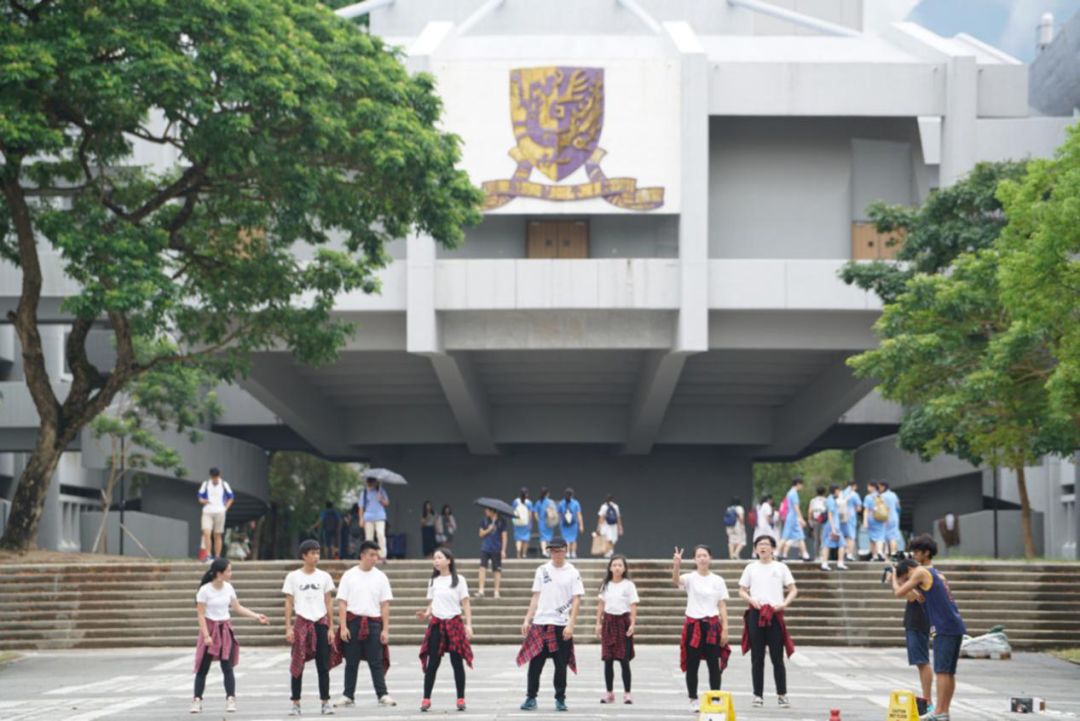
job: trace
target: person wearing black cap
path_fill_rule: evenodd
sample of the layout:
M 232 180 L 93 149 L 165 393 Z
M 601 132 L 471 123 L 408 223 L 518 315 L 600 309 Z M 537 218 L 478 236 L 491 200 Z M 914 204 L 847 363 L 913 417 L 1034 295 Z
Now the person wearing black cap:
M 789 657 L 794 651 L 794 645 L 784 623 L 784 611 L 797 596 L 797 588 L 788 565 L 774 559 L 776 543 L 770 535 L 758 535 L 753 546 L 758 559 L 746 566 L 739 582 L 739 595 L 750 605 L 744 615 L 742 653 L 751 652 L 753 697 L 752 706 L 763 707 L 764 664 L 766 647 L 772 663 L 779 707 L 788 707 L 784 651 Z
M 536 710 L 541 674 L 547 658 L 552 658 L 555 668 L 554 676 L 555 706 L 556 711 L 566 711 L 567 668 L 577 673 L 573 641 L 573 635 L 584 589 L 580 574 L 575 567 L 566 561 L 567 543 L 563 538 L 555 537 L 547 544 L 551 560 L 538 568 L 535 574 L 530 604 L 522 625 L 521 632 L 525 639 L 517 657 L 517 666 L 528 664 L 527 697 L 520 708 L 525 711 Z

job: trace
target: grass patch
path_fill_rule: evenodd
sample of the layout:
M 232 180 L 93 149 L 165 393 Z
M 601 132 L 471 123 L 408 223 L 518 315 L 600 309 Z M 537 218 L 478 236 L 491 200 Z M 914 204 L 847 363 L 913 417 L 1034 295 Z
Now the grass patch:
M 1063 660 L 1078 664 L 1080 664 L 1080 648 L 1068 648 L 1064 649 L 1059 649 L 1050 652 L 1052 655 Z
M 20 655 L 14 652 L 4 651 L 0 651 L 0 666 L 18 659 Z

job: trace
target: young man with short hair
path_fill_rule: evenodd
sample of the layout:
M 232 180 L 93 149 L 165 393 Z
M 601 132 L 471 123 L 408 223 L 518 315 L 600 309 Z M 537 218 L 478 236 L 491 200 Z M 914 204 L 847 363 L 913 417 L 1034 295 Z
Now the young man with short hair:
M 528 664 L 527 697 L 520 708 L 525 711 L 536 710 L 541 674 L 547 658 L 552 658 L 554 666 L 555 711 L 566 711 L 567 668 L 577 673 L 573 637 L 584 589 L 580 574 L 574 566 L 566 561 L 567 545 L 565 540 L 555 537 L 547 546 L 552 559 L 539 567 L 535 573 L 530 604 L 521 628 L 525 640 L 517 657 L 517 666 Z
M 794 651 L 794 645 L 784 623 L 784 612 L 798 595 L 793 575 L 787 565 L 774 559 L 775 540 L 770 535 L 760 535 L 755 539 L 754 550 L 758 558 L 746 566 L 739 581 L 739 595 L 750 605 L 744 615 L 742 643 L 742 653 L 751 652 L 753 697 L 752 706 L 763 707 L 764 666 L 766 647 L 772 663 L 779 707 L 788 707 L 784 651 L 789 657 Z
M 930 623 L 923 608 L 924 598 L 917 589 L 908 595 L 904 618 L 908 659 L 909 665 L 917 666 L 924 703 L 931 709 L 933 672 L 930 664 L 929 645 Z M 912 539 L 909 549 L 915 561 L 924 567 L 932 567 L 932 560 L 937 552 L 937 544 L 929 535 L 923 534 Z
M 209 470 L 209 479 L 203 482 L 198 491 L 198 500 L 202 506 L 201 526 L 203 547 L 206 551 L 208 561 L 222 557 L 222 544 L 227 512 L 236 499 L 229 484 L 224 481 L 218 468 L 214 467 Z
M 922 567 L 915 559 L 905 559 L 896 566 L 895 573 L 891 574 L 893 591 L 896 597 L 907 599 L 915 591 L 923 596 L 923 606 L 934 634 L 933 663 L 937 686 L 937 702 L 934 710 L 920 717 L 920 721 L 949 721 L 949 712 L 956 683 L 955 677 L 962 639 L 967 630 L 947 584 L 945 577 L 932 567 Z
M 336 654 L 333 663 L 331 657 L 333 635 L 332 594 L 335 586 L 330 574 L 317 568 L 320 557 L 320 544 L 310 539 L 300 543 L 298 554 L 303 563 L 302 567 L 291 572 L 286 576 L 282 589 L 285 595 L 284 612 L 286 639 L 293 649 L 290 667 L 292 708 L 289 715 L 301 716 L 300 704 L 304 664 L 313 658 L 316 663 L 322 715 L 334 715 L 330 703 L 329 670 L 340 662 L 340 655 Z
M 482 598 L 485 594 L 486 569 L 490 564 L 494 577 L 494 598 L 500 598 L 501 576 L 502 562 L 506 559 L 507 539 L 507 526 L 505 521 L 494 509 L 484 508 L 484 516 L 479 527 L 479 535 L 481 539 L 480 565 L 476 598 Z
M 355 690 L 360 660 L 367 661 L 378 703 L 385 706 L 395 706 L 396 702 L 389 696 L 384 676 L 390 665 L 388 643 L 389 637 L 390 603 L 393 597 L 389 581 L 385 574 L 376 567 L 380 557 L 380 546 L 371 540 L 365 540 L 360 547 L 360 559 L 358 564 L 343 574 L 337 592 L 340 636 L 346 661 L 343 696 L 336 705 L 340 707 L 354 707 Z

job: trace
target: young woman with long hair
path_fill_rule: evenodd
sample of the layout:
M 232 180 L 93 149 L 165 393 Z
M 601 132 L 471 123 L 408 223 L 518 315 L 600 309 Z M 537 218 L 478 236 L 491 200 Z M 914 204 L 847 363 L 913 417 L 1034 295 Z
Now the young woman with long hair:
M 601 641 L 601 657 L 604 663 L 606 693 L 601 699 L 601 703 L 612 704 L 616 701 L 613 692 L 614 680 L 614 662 L 619 661 L 624 691 L 623 700 L 625 704 L 632 704 L 630 662 L 634 657 L 634 637 L 639 599 L 636 586 L 630 578 L 627 558 L 622 555 L 615 555 L 609 561 L 605 578 L 601 586 L 597 604 L 596 635 Z
M 705 660 L 709 674 L 709 690 L 720 690 L 723 670 L 726 666 L 730 651 L 728 643 L 728 623 L 726 601 L 730 595 L 723 579 L 709 570 L 713 554 L 708 546 L 697 545 L 694 550 L 695 571 L 684 574 L 680 573 L 683 549 L 676 547 L 673 559 L 673 571 L 672 578 L 674 585 L 687 593 L 687 604 L 684 624 L 681 637 L 680 666 L 686 677 L 686 683 L 691 710 L 696 712 L 698 708 L 698 671 L 701 661 Z
M 454 675 L 457 695 L 456 708 L 460 711 L 465 711 L 465 664 L 472 668 L 473 653 L 471 648 L 472 628 L 472 616 L 467 581 L 458 574 L 453 554 L 448 549 L 440 548 L 435 551 L 432 558 L 433 569 L 427 592 L 428 605 L 426 609 L 416 612 L 417 619 L 429 621 L 420 649 L 419 656 L 424 673 L 424 690 L 420 711 L 427 712 L 431 707 L 431 697 L 438 669 L 444 653 L 449 653 Z
M 435 524 L 437 515 L 431 501 L 424 501 L 422 508 L 420 522 L 421 530 L 422 550 L 425 558 L 430 558 L 437 546 L 436 539 L 436 531 Z
M 223 673 L 226 696 L 226 712 L 236 712 L 234 667 L 239 663 L 239 647 L 232 629 L 230 611 L 257 620 L 265 626 L 270 622 L 265 615 L 251 611 L 239 603 L 234 589 L 230 582 L 232 574 L 231 563 L 226 559 L 216 558 L 202 577 L 196 596 L 196 606 L 199 628 L 195 659 L 195 679 L 191 713 L 201 713 L 206 677 L 213 660 L 218 660 Z

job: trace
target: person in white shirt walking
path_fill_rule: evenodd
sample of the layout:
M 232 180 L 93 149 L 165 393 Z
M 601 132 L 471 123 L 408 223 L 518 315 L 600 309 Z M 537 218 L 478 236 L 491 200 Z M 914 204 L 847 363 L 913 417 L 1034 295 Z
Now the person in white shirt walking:
M 761 499 L 756 511 L 756 526 L 753 530 L 753 537 L 755 538 L 763 534 L 769 535 L 777 541 L 777 534 L 775 529 L 774 518 L 775 513 L 772 502 L 773 498 L 771 494 L 765 494 Z
M 235 499 L 232 489 L 222 477 L 219 469 L 215 467 L 209 470 L 209 479 L 203 482 L 198 491 L 198 500 L 202 506 L 201 527 L 203 548 L 209 557 L 218 558 L 222 557 L 222 543 L 227 511 L 231 506 Z
M 303 670 L 307 661 L 315 659 L 322 715 L 331 715 L 329 671 L 341 661 L 340 653 L 331 653 L 337 650 L 333 633 L 332 594 L 336 587 L 329 573 L 317 568 L 321 553 L 319 541 L 308 539 L 300 544 L 297 552 L 304 566 L 287 574 L 282 589 L 285 599 L 284 603 L 285 637 L 291 648 L 290 670 L 292 707 L 289 715 L 300 716 Z
M 788 608 L 797 595 L 797 589 L 788 565 L 774 559 L 776 543 L 771 536 L 763 535 L 756 538 L 754 548 L 758 559 L 746 565 L 739 582 L 739 595 L 750 605 L 744 615 L 743 652 L 751 651 L 753 696 L 752 707 L 763 707 L 764 661 L 767 646 L 773 668 L 779 707 L 788 707 L 784 654 L 785 648 L 790 656 L 795 650 L 784 621 L 784 609 Z
M 726 584 L 720 576 L 709 571 L 713 553 L 707 545 L 697 545 L 694 550 L 695 571 L 681 574 L 683 549 L 676 547 L 673 557 L 672 581 L 675 586 L 687 593 L 687 602 L 680 644 L 680 667 L 685 674 L 690 710 L 695 713 L 699 710 L 698 693 L 698 673 L 701 660 L 705 660 L 709 674 L 709 690 L 721 690 L 722 674 L 729 656 L 727 604 L 729 594 Z
M 231 582 L 232 573 L 231 563 L 227 559 L 215 558 L 202 578 L 196 596 L 196 607 L 199 630 L 196 649 L 194 690 L 190 713 L 194 714 L 201 713 L 206 679 L 212 662 L 218 659 L 222 671 L 226 696 L 226 712 L 232 713 L 237 711 L 234 668 L 239 662 L 239 646 L 232 628 L 230 611 L 246 617 L 257 619 L 262 625 L 269 625 L 269 620 L 265 615 L 249 610 L 240 604 Z
M 431 709 L 431 698 L 437 673 L 444 654 L 449 654 L 454 676 L 457 696 L 456 707 L 458 711 L 466 711 L 465 692 L 465 663 L 472 669 L 473 653 L 471 647 L 472 631 L 472 614 L 467 581 L 457 574 L 455 558 L 448 549 L 440 548 L 435 551 L 432 558 L 433 570 L 427 591 L 428 607 L 416 613 L 417 619 L 429 622 L 420 648 L 419 656 L 424 674 L 424 690 L 420 710 L 425 713 Z
M 517 657 L 517 666 L 528 664 L 527 696 L 520 708 L 524 711 L 536 711 L 541 674 L 547 658 L 552 658 L 554 666 L 555 711 L 567 711 L 566 702 L 567 668 L 577 673 L 573 637 L 584 589 L 580 574 L 574 566 L 567 562 L 567 541 L 555 536 L 547 546 L 552 559 L 539 567 L 535 573 L 530 604 L 520 631 L 525 639 Z
M 380 547 L 374 541 L 366 540 L 360 545 L 360 559 L 358 564 L 343 574 L 337 592 L 340 638 L 343 644 L 346 663 L 343 696 L 336 705 L 340 707 L 351 707 L 355 705 L 355 692 L 360 660 L 367 661 L 378 704 L 395 707 L 396 703 L 388 693 L 384 674 L 390 667 L 389 648 L 390 602 L 393 598 L 390 583 L 385 574 L 376 567 L 380 557 Z
M 608 495 L 598 512 L 597 535 L 604 539 L 605 547 L 604 558 L 612 558 L 616 544 L 624 532 L 623 521 L 620 508 L 615 502 L 613 495 Z
M 630 577 L 626 556 L 616 555 L 609 560 L 605 579 L 601 586 L 598 598 L 595 635 L 601 640 L 601 657 L 604 663 L 606 692 L 600 703 L 615 704 L 614 689 L 614 661 L 620 662 L 624 693 L 622 702 L 632 705 L 630 661 L 635 657 L 633 638 L 636 626 L 637 610 L 640 601 L 635 584 Z

